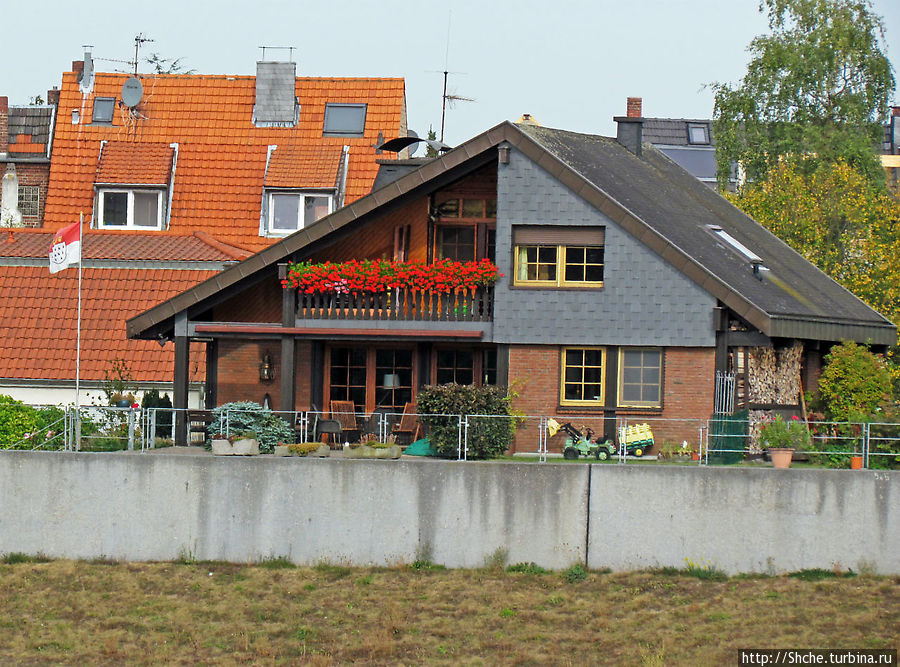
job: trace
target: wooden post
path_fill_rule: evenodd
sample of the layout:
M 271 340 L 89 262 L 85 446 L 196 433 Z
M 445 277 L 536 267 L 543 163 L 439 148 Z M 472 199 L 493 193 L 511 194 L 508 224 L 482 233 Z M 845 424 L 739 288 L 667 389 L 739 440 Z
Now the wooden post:
M 293 335 L 285 334 L 281 336 L 280 375 L 280 401 L 279 410 L 283 412 L 293 412 L 296 408 L 295 404 L 296 398 L 296 365 L 295 361 L 296 343 Z M 287 328 L 296 326 L 296 293 L 294 289 L 283 289 L 282 300 L 282 326 Z M 287 276 L 287 264 L 278 264 L 279 278 L 283 281 Z

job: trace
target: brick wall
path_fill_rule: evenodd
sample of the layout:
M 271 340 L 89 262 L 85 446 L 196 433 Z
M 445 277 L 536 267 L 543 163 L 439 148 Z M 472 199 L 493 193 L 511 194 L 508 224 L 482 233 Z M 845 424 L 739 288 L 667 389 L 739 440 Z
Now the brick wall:
M 657 443 L 667 440 L 678 442 L 686 440 L 695 446 L 699 438 L 700 421 L 708 419 L 712 413 L 714 397 L 715 353 L 713 348 L 665 348 L 663 378 L 663 408 L 659 410 L 616 409 L 616 415 L 628 419 L 629 423 L 648 422 L 651 426 Z M 560 378 L 560 355 L 558 346 L 512 345 L 509 356 L 509 381 L 512 390 L 518 394 L 514 404 L 516 410 L 527 415 L 569 417 L 575 426 L 584 425 L 601 434 L 604 424 L 601 412 L 559 406 Z M 515 451 L 536 451 L 538 442 L 538 420 L 527 420 L 517 431 Z M 550 451 L 561 451 L 566 435 L 558 435 L 550 440 Z M 616 388 L 607 383 L 606 392 L 615 394 Z
M 219 405 L 235 401 L 248 401 L 261 402 L 266 393 L 270 395 L 273 409 L 277 410 L 280 405 L 280 342 L 276 340 L 254 341 L 222 339 L 219 344 L 217 401 Z M 296 360 L 296 393 L 295 410 L 310 410 L 311 344 L 305 340 L 297 343 Z M 270 355 L 275 371 L 275 377 L 273 381 L 266 383 L 259 381 L 259 366 L 266 351 Z
M 16 166 L 16 172 L 18 179 L 18 185 L 20 189 L 26 186 L 37 186 L 39 190 L 39 205 L 38 216 L 23 215 L 22 220 L 25 227 L 38 228 L 42 227 L 44 211 L 48 188 L 50 163 L 33 164 L 18 162 Z

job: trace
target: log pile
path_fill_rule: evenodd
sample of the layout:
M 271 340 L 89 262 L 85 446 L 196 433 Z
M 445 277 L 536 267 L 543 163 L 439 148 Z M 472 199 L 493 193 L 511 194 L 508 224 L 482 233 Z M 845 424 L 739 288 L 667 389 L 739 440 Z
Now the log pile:
M 795 341 L 793 345 L 776 350 L 770 347 L 761 347 L 751 348 L 747 356 L 748 401 L 753 404 L 796 406 L 800 400 L 801 384 L 801 366 L 803 347 L 801 342 Z M 759 434 L 764 422 L 773 420 L 773 416 L 771 410 L 751 410 L 749 416 L 750 451 L 756 453 L 760 452 L 759 441 Z

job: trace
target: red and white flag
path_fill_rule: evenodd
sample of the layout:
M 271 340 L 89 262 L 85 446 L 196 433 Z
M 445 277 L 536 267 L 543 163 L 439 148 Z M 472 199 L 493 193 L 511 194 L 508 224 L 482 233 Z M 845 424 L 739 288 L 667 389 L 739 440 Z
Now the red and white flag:
M 62 270 L 72 265 L 80 263 L 81 257 L 81 222 L 76 222 L 58 231 L 55 235 L 49 251 L 49 269 L 51 274 Z

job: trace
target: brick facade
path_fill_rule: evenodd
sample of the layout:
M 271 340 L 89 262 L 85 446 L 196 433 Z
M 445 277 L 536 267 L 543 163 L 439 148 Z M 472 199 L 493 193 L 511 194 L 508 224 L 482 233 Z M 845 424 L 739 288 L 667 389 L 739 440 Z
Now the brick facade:
M 36 186 L 38 190 L 38 215 L 22 215 L 22 222 L 25 227 L 38 228 L 42 227 L 43 218 L 49 179 L 50 163 L 30 163 L 16 162 L 16 171 L 21 198 L 21 188 L 28 186 Z
M 606 428 L 607 437 L 611 436 L 615 423 L 611 417 L 626 418 L 629 423 L 650 423 L 657 444 L 667 440 L 678 442 L 685 440 L 695 446 L 699 438 L 699 426 L 712 414 L 714 398 L 715 353 L 713 348 L 665 348 L 663 367 L 663 409 L 623 409 L 607 410 L 605 425 L 603 410 L 560 406 L 560 346 L 512 345 L 509 354 L 509 381 L 511 389 L 516 395 L 513 407 L 520 413 L 535 416 L 554 416 L 561 420 L 570 418 L 575 427 L 587 426 L 599 434 Z M 528 419 L 518 428 L 514 451 L 536 451 L 538 444 L 538 419 Z M 560 434 L 550 440 L 550 451 L 561 451 L 566 435 Z M 614 379 L 607 378 L 606 389 L 607 395 L 615 396 Z
M 280 342 L 276 340 L 247 340 L 221 339 L 218 344 L 218 360 L 217 369 L 218 377 L 217 400 L 218 405 L 236 401 L 251 401 L 261 403 L 266 393 L 270 396 L 273 409 L 277 410 L 280 403 Z M 311 344 L 307 341 L 298 341 L 295 355 L 297 384 L 295 410 L 310 410 Z M 275 379 L 270 382 L 262 382 L 259 378 L 259 366 L 265 353 L 270 355 L 275 372 Z

